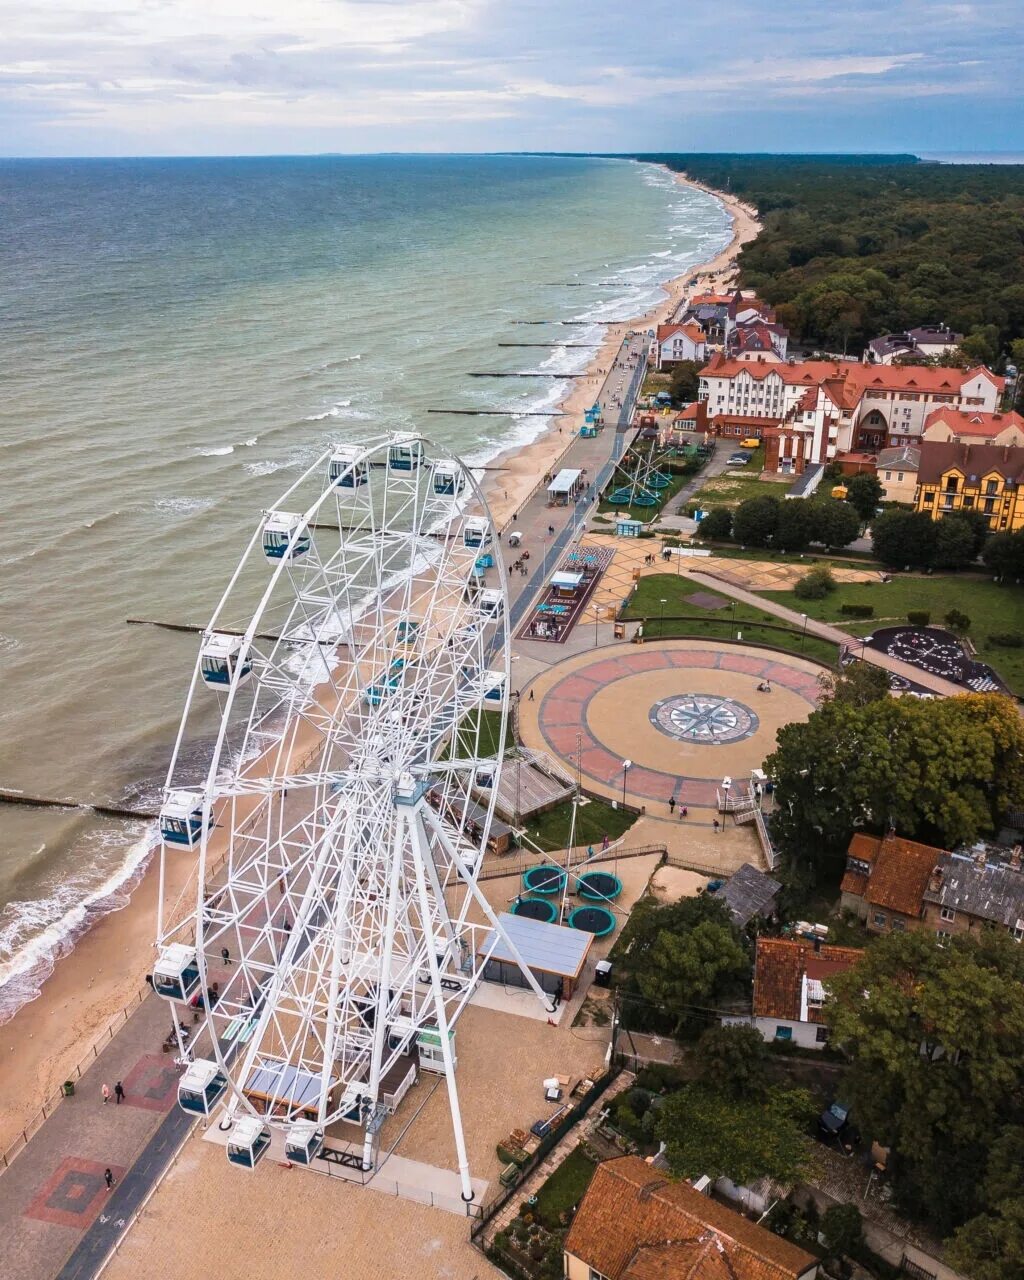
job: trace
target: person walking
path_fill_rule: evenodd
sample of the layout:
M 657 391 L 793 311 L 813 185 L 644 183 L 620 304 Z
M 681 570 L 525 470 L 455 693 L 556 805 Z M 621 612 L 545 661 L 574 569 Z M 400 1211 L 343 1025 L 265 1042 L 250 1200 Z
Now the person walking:
M 231 964 L 230 953 L 228 947 L 225 946 L 221 948 L 221 956 L 223 964 L 227 966 Z
M 674 795 L 672 795 L 669 800 L 668 803 L 670 811 L 670 816 L 674 816 L 674 813 L 676 804 L 676 800 Z
M 115 1084 L 114 1092 L 115 1094 L 116 1105 L 119 1105 L 126 1096 L 122 1081 L 118 1080 Z
M 104 1106 L 108 1103 L 111 1091 L 108 1084 L 104 1082 L 101 1087 L 101 1093 Z
M 715 834 L 719 833 L 720 827 L 720 823 L 718 819 L 714 817 L 713 822 L 713 827 Z
M 535 699 L 535 691 L 531 688 L 529 695 L 528 701 L 533 702 Z
M 109 1167 L 104 1170 L 104 1180 L 108 1191 L 112 1190 L 115 1184 L 115 1180 L 111 1170 Z

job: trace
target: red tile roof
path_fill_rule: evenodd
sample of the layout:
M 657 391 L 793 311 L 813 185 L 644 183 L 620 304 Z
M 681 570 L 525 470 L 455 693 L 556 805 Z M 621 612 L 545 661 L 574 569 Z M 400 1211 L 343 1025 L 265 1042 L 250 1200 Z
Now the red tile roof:
M 996 413 L 989 413 L 960 410 L 947 407 L 941 407 L 932 411 L 925 419 L 924 430 L 940 424 L 947 426 L 954 435 L 972 437 L 980 441 L 991 439 L 1009 427 L 1015 427 L 1020 430 L 1024 430 L 1024 418 L 1018 412 Z
M 864 877 L 852 878 L 856 873 L 846 872 L 840 891 L 860 894 L 870 906 L 915 918 L 920 916 L 923 898 L 932 870 L 945 851 L 895 836 L 873 837 L 857 833 L 848 848 L 848 856 L 867 862 L 872 866 L 865 885 L 860 883 Z
M 801 1020 L 803 979 L 805 975 L 822 982 L 848 968 L 860 959 L 862 951 L 853 948 L 823 945 L 816 951 L 812 942 L 806 940 L 758 937 L 754 970 L 753 1011 L 755 1017 L 777 1018 L 793 1021 Z M 812 1016 L 807 1021 L 817 1021 Z
M 659 325 L 656 331 L 657 340 L 660 344 L 676 333 L 681 331 L 693 342 L 698 344 L 706 341 L 706 336 L 703 329 L 697 324 L 693 322 Z
M 839 402 L 849 401 L 852 394 L 854 403 L 868 390 L 958 395 L 965 384 L 981 374 L 1001 390 L 1005 382 L 982 366 L 965 371 L 955 369 L 906 366 L 865 365 L 854 362 L 828 361 L 811 361 L 777 363 L 728 359 L 716 352 L 701 372 L 702 376 L 731 378 L 744 371 L 759 380 L 775 372 L 788 385 L 815 386 L 828 383 L 831 395 Z
M 581 1203 L 565 1241 L 565 1251 L 610 1280 L 795 1280 L 812 1272 L 816 1260 L 792 1244 L 704 1196 L 685 1183 L 674 1181 L 636 1156 L 626 1156 L 601 1163 Z

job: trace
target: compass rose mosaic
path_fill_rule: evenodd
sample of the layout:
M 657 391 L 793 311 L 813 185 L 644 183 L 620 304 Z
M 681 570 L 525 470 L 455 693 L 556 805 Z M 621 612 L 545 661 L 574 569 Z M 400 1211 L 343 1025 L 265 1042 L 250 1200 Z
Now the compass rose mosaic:
M 661 700 L 652 707 L 649 716 L 651 723 L 663 733 L 682 742 L 713 746 L 736 742 L 751 736 L 759 727 L 758 717 L 750 708 L 732 698 L 706 694 L 686 693 Z

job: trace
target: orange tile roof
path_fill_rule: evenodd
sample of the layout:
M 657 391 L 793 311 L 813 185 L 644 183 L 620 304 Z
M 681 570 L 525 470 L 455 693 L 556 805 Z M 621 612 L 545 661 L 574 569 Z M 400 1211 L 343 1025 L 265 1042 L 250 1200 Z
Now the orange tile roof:
M 808 361 L 779 363 L 728 359 L 716 352 L 701 372 L 702 376 L 731 378 L 744 371 L 757 380 L 776 372 L 788 385 L 815 386 L 828 383 L 833 398 L 849 400 L 852 395 L 856 401 L 866 390 L 914 392 L 957 395 L 964 384 L 981 373 L 1000 389 L 1005 381 L 981 366 L 965 371 L 956 369 L 903 366 L 864 365 L 856 362 L 828 361 Z
M 792 1021 L 800 1020 L 802 1001 L 802 981 L 805 975 L 823 981 L 855 964 L 863 954 L 859 949 L 824 945 L 816 952 L 812 942 L 803 940 L 758 937 L 754 969 L 753 1012 L 755 1017 L 778 1018 Z
M 565 1251 L 610 1280 L 794 1280 L 811 1273 L 816 1260 L 802 1250 L 695 1191 L 688 1183 L 673 1181 L 638 1157 L 627 1156 L 601 1162 L 581 1203 L 565 1241 Z
M 945 851 L 895 836 L 888 836 L 880 841 L 865 893 L 866 901 L 873 907 L 878 907 L 916 918 L 920 916 L 923 896 L 936 861 Z
M 844 875 L 840 887 L 840 892 L 852 894 L 858 896 L 862 896 L 868 883 L 868 875 L 857 871 L 847 870 Z
M 706 335 L 703 329 L 697 324 L 693 322 L 659 325 L 656 332 L 659 343 L 663 342 L 677 332 L 682 332 L 695 343 L 701 343 L 706 341 Z
M 924 430 L 939 424 L 946 425 L 955 435 L 976 437 L 981 440 L 993 438 L 1009 427 L 1024 429 L 1024 417 L 1015 411 L 1000 413 L 975 412 L 944 407 L 939 407 L 931 412 L 924 421 Z

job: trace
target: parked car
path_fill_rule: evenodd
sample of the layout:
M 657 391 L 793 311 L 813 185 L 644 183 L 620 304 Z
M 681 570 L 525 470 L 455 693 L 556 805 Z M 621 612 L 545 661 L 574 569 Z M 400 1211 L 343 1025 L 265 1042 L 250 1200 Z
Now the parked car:
M 744 452 L 737 452 L 730 455 L 727 461 L 727 466 L 745 466 L 750 461 L 751 455 Z
M 744 450 L 756 450 L 760 445 L 760 440 L 756 437 L 747 437 L 740 441 L 740 448 Z

